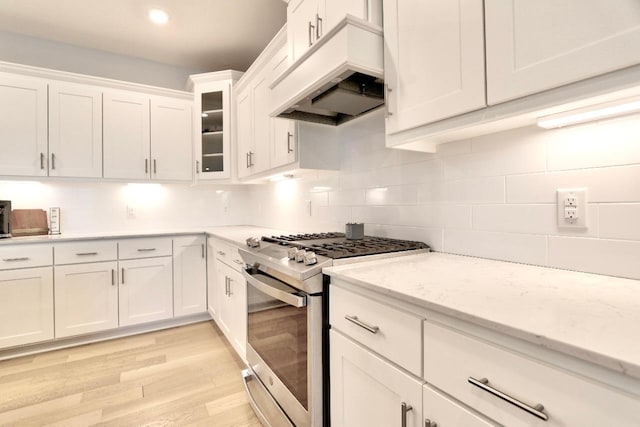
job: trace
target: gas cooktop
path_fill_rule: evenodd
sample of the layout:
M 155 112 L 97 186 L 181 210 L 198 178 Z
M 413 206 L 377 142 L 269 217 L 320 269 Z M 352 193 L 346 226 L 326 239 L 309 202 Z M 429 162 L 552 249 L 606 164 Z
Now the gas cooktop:
M 370 236 L 366 236 L 361 239 L 347 239 L 345 233 L 333 232 L 327 233 L 317 233 L 277 236 L 262 237 L 262 241 L 273 243 L 283 246 L 294 247 L 314 252 L 315 254 L 334 259 L 339 259 L 362 256 L 414 250 L 429 249 L 429 246 L 421 242 L 394 239 Z

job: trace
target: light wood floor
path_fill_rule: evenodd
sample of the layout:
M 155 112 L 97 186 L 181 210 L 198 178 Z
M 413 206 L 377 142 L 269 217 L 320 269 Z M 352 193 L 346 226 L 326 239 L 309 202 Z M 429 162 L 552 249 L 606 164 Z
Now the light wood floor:
M 243 365 L 215 324 L 210 321 L 182 327 L 0 362 L 0 426 L 155 426 L 176 426 L 257 427 L 261 426 L 249 406 L 240 376 Z

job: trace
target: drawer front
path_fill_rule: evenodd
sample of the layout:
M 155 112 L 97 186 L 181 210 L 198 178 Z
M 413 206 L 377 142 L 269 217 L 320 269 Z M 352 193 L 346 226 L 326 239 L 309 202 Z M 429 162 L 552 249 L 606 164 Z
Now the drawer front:
M 499 425 L 488 421 L 475 414 L 470 410 L 458 403 L 450 399 L 426 384 L 423 388 L 423 411 L 424 425 L 428 427 L 435 426 L 440 426 L 444 427 L 453 426 L 476 427 L 494 427 Z
M 55 264 L 59 265 L 83 263 L 109 261 L 117 260 L 117 241 L 89 241 L 87 242 L 77 242 L 61 243 L 54 245 L 55 259 Z
M 422 319 L 390 306 L 378 302 L 344 289 L 331 285 L 330 290 L 330 320 L 331 326 L 418 376 L 421 376 L 422 364 Z
M 172 256 L 172 238 L 159 237 L 157 238 L 139 238 L 118 241 L 119 259 L 128 259 L 147 258 L 165 256 Z
M 53 264 L 53 246 L 49 244 L 33 244 L 22 244 L 18 245 L 13 245 L 4 247 L 0 247 L 0 270 L 14 269 L 44 266 L 49 266 Z
M 424 380 L 501 424 L 514 427 L 604 425 L 627 426 L 640 425 L 640 401 L 627 395 L 556 368 L 541 363 L 432 323 L 424 322 Z M 529 411 L 539 404 L 544 406 L 541 412 L 549 417 L 546 422 Z
M 213 243 L 215 254 L 215 258 L 221 261 L 235 270 L 240 272 L 245 264 L 239 254 L 238 248 L 233 246 L 216 240 Z

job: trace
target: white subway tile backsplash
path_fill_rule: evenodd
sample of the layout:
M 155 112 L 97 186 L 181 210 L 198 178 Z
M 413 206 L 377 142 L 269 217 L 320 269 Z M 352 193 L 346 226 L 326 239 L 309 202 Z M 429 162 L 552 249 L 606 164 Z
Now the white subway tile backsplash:
M 445 181 L 443 184 L 443 189 L 440 195 L 442 197 L 441 201 L 452 203 L 471 203 L 475 204 L 490 203 L 505 203 L 505 177 L 482 177 L 478 178 L 452 181 Z
M 473 206 L 473 229 L 477 230 L 503 232 L 533 234 L 551 234 L 556 228 L 557 221 L 555 205 L 496 205 L 486 206 Z
M 591 203 L 640 202 L 640 165 L 589 169 L 576 171 L 558 172 L 542 174 L 511 176 L 507 176 L 507 203 L 556 203 L 556 190 L 560 188 L 587 188 L 587 201 Z
M 603 204 L 599 206 L 599 237 L 609 239 L 640 240 L 640 204 Z
M 432 206 L 437 212 L 435 216 L 436 221 L 435 225 L 448 229 L 471 229 L 472 225 L 472 207 L 467 205 L 442 204 Z
M 365 204 L 365 190 L 340 190 L 338 191 L 333 191 L 329 192 L 329 204 L 333 206 L 356 206 Z
M 419 188 L 417 185 L 408 185 L 406 186 L 401 186 L 381 187 L 367 190 L 365 196 L 367 205 L 405 205 L 418 204 Z
M 564 237 L 549 237 L 549 266 L 565 269 L 624 277 L 636 279 L 640 279 L 640 242 L 630 241 Z
M 426 244 L 434 251 L 443 251 L 443 229 L 427 227 L 429 228 L 409 227 L 372 224 L 374 225 L 366 224 L 365 227 L 365 234 L 374 236 L 394 238 L 422 242 Z
M 446 229 L 444 233 L 444 252 L 489 258 L 536 265 L 545 265 L 547 254 L 547 236 L 477 231 Z

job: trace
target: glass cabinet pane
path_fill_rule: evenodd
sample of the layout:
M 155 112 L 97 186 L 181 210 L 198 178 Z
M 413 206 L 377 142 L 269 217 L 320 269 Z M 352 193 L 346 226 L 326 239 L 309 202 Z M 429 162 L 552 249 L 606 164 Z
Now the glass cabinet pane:
M 202 158 L 203 172 L 220 172 L 224 170 L 224 152 L 224 134 L 225 130 L 223 124 L 224 115 L 223 106 L 223 91 L 204 93 L 201 95 L 202 109 L 202 143 Z

